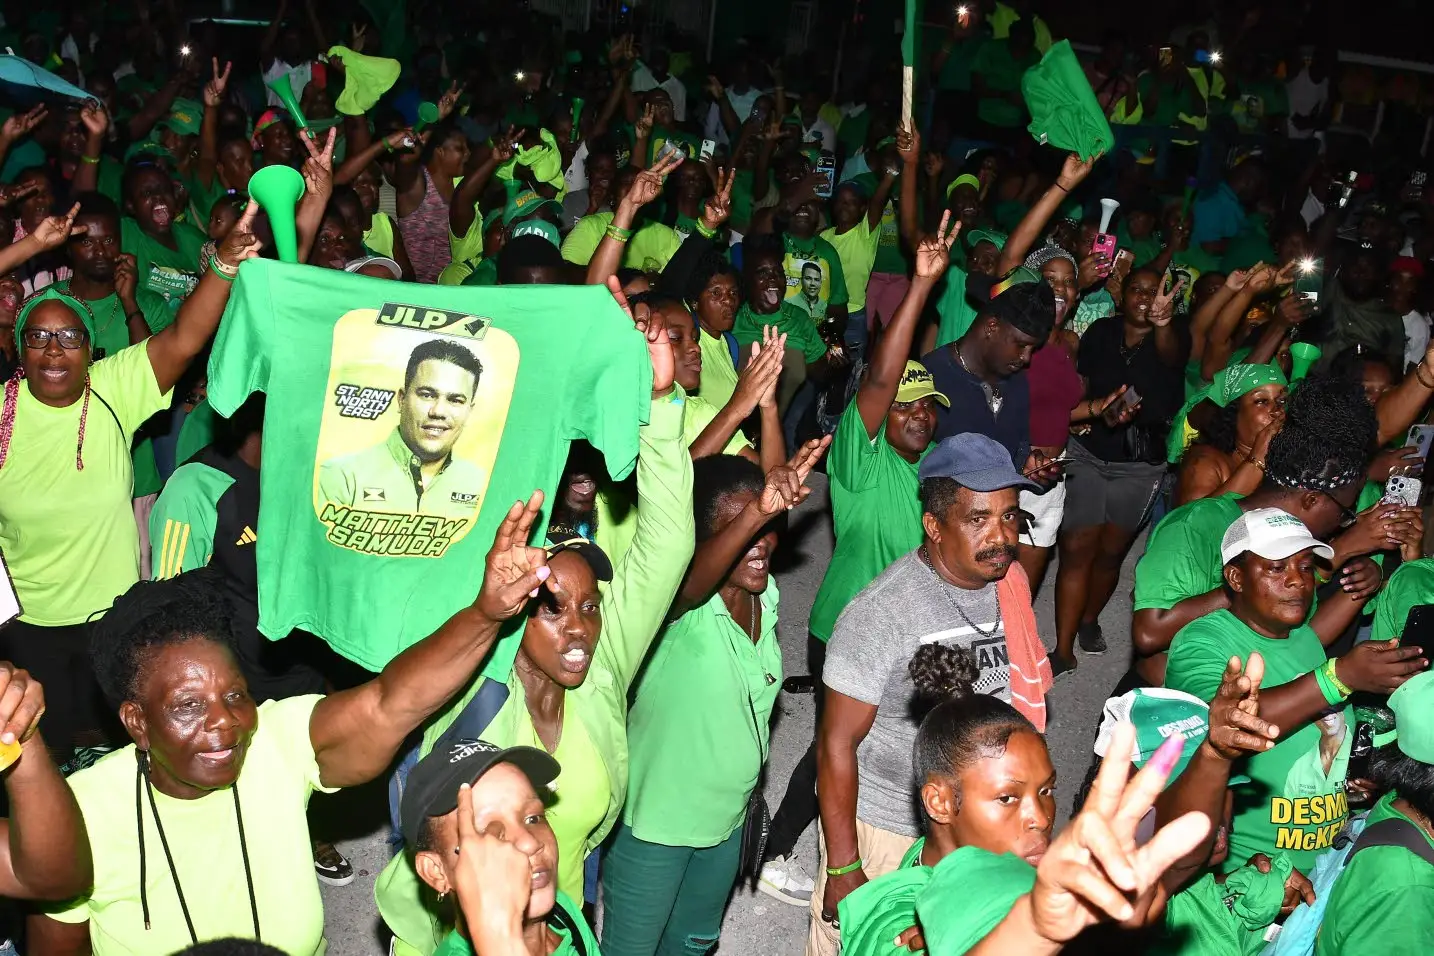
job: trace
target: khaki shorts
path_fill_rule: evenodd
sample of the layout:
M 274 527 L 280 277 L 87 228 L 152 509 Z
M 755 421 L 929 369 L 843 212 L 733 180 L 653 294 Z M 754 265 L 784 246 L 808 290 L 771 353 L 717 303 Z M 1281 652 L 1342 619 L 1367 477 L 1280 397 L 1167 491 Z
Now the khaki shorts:
M 858 850 L 863 863 L 863 871 L 870 880 L 894 871 L 899 867 L 902 858 L 916 840 L 915 836 L 905 836 L 871 826 L 858 819 L 856 823 Z M 826 882 L 827 857 L 824 838 L 818 822 L 818 843 L 820 859 L 816 884 L 811 900 L 808 942 L 805 952 L 807 956 L 836 956 L 840 948 L 840 930 L 822 919 L 822 903 Z

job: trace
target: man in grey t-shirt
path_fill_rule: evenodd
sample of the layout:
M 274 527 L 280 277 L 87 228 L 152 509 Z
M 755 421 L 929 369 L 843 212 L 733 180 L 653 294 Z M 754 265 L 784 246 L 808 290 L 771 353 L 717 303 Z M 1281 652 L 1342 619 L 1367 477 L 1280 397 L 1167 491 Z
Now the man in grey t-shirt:
M 897 560 L 852 600 L 837 620 L 828 648 L 823 678 L 826 687 L 825 708 L 818 734 L 818 792 L 822 830 L 822 870 L 813 897 L 807 956 L 834 953 L 839 933 L 833 923 L 838 902 L 857 887 L 895 868 L 920 831 L 911 749 L 921 716 L 913 711 L 914 688 L 908 670 L 911 658 L 922 643 L 955 643 L 971 651 L 981 669 L 976 689 L 1010 700 L 1009 664 L 996 587 L 1017 557 L 1018 492 L 1039 487 L 1016 471 L 1005 447 L 983 434 L 963 433 L 942 441 L 921 463 L 919 473 L 924 535 L 921 547 Z

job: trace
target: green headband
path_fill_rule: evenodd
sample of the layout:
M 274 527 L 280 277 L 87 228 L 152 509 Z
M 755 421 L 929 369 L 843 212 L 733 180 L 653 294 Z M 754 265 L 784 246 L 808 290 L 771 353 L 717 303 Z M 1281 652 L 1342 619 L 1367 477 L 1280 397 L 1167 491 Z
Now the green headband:
M 1192 394 L 1175 418 L 1167 440 L 1167 459 L 1171 464 L 1178 462 L 1185 449 L 1184 426 L 1189 414 L 1201 401 L 1208 400 L 1218 407 L 1224 408 L 1244 395 L 1266 385 L 1275 384 L 1289 386 L 1283 371 L 1273 365 L 1234 364 L 1223 369 L 1214 376 L 1210 385 Z
M 56 301 L 62 303 L 78 317 L 86 330 L 93 348 L 95 332 L 93 314 L 87 304 L 71 294 L 58 290 L 52 285 L 37 294 L 31 296 L 24 304 L 17 316 L 14 329 L 14 336 L 17 349 L 23 349 L 22 331 L 31 313 L 41 304 L 48 301 Z

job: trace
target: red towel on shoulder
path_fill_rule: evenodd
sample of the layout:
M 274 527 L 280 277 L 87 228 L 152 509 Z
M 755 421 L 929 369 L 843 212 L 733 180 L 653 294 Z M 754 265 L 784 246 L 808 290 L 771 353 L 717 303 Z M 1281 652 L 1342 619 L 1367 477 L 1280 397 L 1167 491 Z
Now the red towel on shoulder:
M 1004 578 L 997 583 L 997 594 L 1007 647 L 1010 675 L 1011 702 L 1015 709 L 1032 722 L 1037 730 L 1044 733 L 1047 719 L 1045 696 L 1053 684 L 1053 675 L 1046 651 L 1037 631 L 1028 578 L 1020 564 L 1013 562 Z

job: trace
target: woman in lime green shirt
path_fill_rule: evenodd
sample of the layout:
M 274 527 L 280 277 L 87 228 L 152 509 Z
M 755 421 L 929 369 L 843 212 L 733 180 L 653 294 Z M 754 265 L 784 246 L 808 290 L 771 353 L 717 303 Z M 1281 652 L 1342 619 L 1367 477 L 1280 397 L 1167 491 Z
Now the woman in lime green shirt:
M 776 467 L 764 477 L 760 467 L 738 456 L 714 455 L 694 462 L 694 508 L 699 542 L 671 620 L 639 684 L 628 724 L 631 757 L 628 800 L 621 825 L 603 860 L 604 948 L 627 956 L 674 956 L 715 947 L 725 906 L 738 872 L 741 837 L 749 803 L 768 753 L 770 720 L 783 667 L 776 632 L 778 597 L 768 566 L 778 538 L 773 521 L 808 495 L 802 483 L 828 442 L 809 442 L 789 464 Z
M 981 854 L 1012 854 L 1035 867 L 1049 846 L 1056 813 L 1055 774 L 1043 736 L 1009 704 L 973 689 L 980 670 L 970 651 L 954 645 L 928 644 L 919 649 L 908 667 L 920 701 L 935 705 L 922 720 L 914 745 L 916 778 L 920 782 L 919 799 L 926 821 L 926 835 L 912 846 L 897 869 L 857 888 L 837 905 L 843 955 L 894 954 L 920 935 L 916 920 L 916 901 L 931 879 L 932 869 L 947 856 L 969 847 Z
M 543 798 L 562 769 L 545 751 L 527 747 L 502 748 L 483 740 L 460 740 L 430 754 L 414 768 L 405 787 L 401 815 L 405 841 L 416 848 L 415 862 L 422 879 L 442 900 L 452 893 L 457 896 L 455 927 L 441 942 L 437 956 L 473 956 L 475 948 L 485 954 L 525 952 L 531 956 L 598 956 L 597 943 L 577 903 L 557 886 L 556 873 L 563 863 Z

